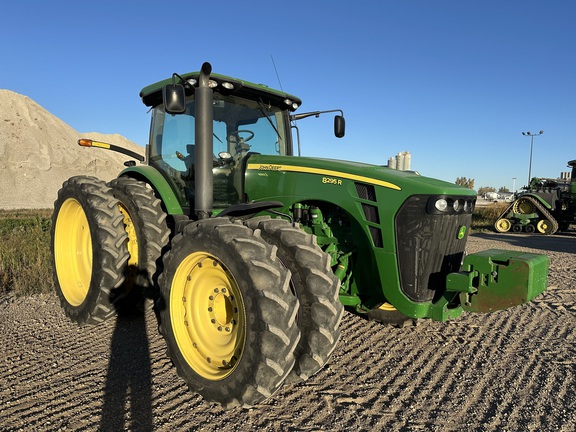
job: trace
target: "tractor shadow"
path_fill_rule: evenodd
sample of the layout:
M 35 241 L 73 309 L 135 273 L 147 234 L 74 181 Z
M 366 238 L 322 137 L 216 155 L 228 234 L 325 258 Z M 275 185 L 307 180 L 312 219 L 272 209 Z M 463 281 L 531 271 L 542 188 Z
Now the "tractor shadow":
M 118 315 L 111 341 L 110 358 L 106 378 L 104 397 L 99 431 L 117 431 L 121 430 L 142 431 L 153 431 L 152 410 L 152 385 L 151 362 L 149 350 L 149 343 L 146 331 L 146 318 L 144 313 L 133 316 Z

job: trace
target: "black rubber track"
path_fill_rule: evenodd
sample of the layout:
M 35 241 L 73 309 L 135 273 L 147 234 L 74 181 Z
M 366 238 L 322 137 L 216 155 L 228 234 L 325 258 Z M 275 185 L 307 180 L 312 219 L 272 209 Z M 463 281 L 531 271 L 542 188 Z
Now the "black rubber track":
M 112 193 L 119 201 L 124 210 L 128 213 L 132 223 L 135 237 L 132 241 L 136 241 L 138 254 L 135 268 L 129 265 L 124 286 L 128 296 L 122 301 L 124 308 L 131 310 L 135 307 L 141 310 L 143 301 L 147 299 L 154 299 L 158 296 L 154 289 L 158 275 L 161 271 L 161 256 L 169 241 L 170 232 L 166 220 L 167 216 L 162 208 L 161 201 L 156 197 L 152 188 L 147 184 L 132 178 L 123 176 L 109 182 L 108 186 L 112 189 Z
M 339 326 L 345 309 L 338 299 L 340 283 L 331 270 L 330 257 L 319 248 L 314 237 L 284 219 L 272 219 L 268 217 L 258 217 L 245 222 L 252 230 L 260 230 L 263 239 L 278 248 L 277 254 L 283 265 L 291 271 L 291 287 L 300 302 L 297 320 L 301 333 L 301 338 L 295 353 L 296 363 L 289 377 L 290 381 L 306 380 L 324 366 L 337 344 L 340 334 Z
M 116 314 L 118 303 L 124 294 L 122 290 L 125 268 L 128 260 L 127 237 L 123 223 L 123 217 L 118 208 L 118 201 L 112 196 L 111 191 L 104 182 L 94 177 L 76 176 L 65 181 L 54 204 L 54 212 L 52 217 L 51 244 L 56 291 L 66 315 L 72 320 L 81 325 L 88 324 L 97 324 Z M 64 268 L 56 269 L 55 254 L 67 252 L 54 249 L 63 245 L 55 240 L 57 223 L 62 205 L 70 200 L 75 200 L 80 204 L 87 220 L 92 246 L 91 275 L 88 291 L 82 303 L 74 305 L 69 302 L 64 295 L 59 278 L 59 271 L 62 278 L 69 269 Z M 69 228 L 60 223 L 59 230 L 65 231 Z
M 160 322 L 160 332 L 166 340 L 168 354 L 180 375 L 187 383 L 191 390 L 200 394 L 204 399 L 221 404 L 227 410 L 238 406 L 250 407 L 273 395 L 282 384 L 294 365 L 294 352 L 300 336 L 296 321 L 298 302 L 290 290 L 290 274 L 282 265 L 276 256 L 276 248 L 263 241 L 259 235 L 239 222 L 235 223 L 226 218 L 212 218 L 193 223 L 185 227 L 184 231 L 173 238 L 170 250 L 164 257 L 164 269 L 159 278 L 161 296 L 158 303 Z M 246 337 L 242 353 L 237 360 L 234 370 L 223 379 L 215 380 L 206 379 L 196 372 L 184 358 L 176 341 L 171 321 L 170 309 L 172 284 L 178 267 L 187 257 L 195 252 L 208 253 L 217 258 L 235 280 L 242 297 L 245 309 L 245 324 Z

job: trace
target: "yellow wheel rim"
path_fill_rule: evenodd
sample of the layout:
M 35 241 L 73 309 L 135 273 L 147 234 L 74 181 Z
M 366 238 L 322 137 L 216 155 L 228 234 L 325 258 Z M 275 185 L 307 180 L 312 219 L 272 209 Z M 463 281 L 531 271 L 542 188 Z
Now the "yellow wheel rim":
M 537 224 L 537 228 L 540 233 L 545 234 L 551 231 L 551 223 L 547 220 L 540 220 Z
M 131 217 L 126 207 L 119 203 L 119 209 L 123 216 L 123 221 L 128 238 L 128 242 L 127 247 L 129 254 L 128 266 L 133 269 L 135 268 L 137 272 L 138 264 L 138 242 L 135 228 Z
M 379 309 L 384 311 L 391 312 L 397 311 L 397 309 L 391 304 L 387 302 L 386 302 L 379 306 Z
M 233 372 L 242 354 L 245 342 L 245 310 L 241 294 L 236 282 L 228 270 L 216 257 L 204 252 L 196 252 L 187 256 L 178 266 L 172 283 L 169 304 L 172 329 L 179 349 L 189 366 L 202 377 L 209 380 L 222 380 Z
M 533 214 L 535 209 L 533 204 L 529 201 L 524 199 L 525 200 L 519 199 L 514 205 L 514 212 L 521 214 Z
M 92 273 L 92 243 L 89 225 L 85 212 L 80 203 L 73 198 L 69 198 L 62 205 L 58 214 L 55 226 L 54 245 L 55 266 L 59 284 L 65 299 L 73 306 L 79 306 L 85 299 L 89 290 Z
M 500 232 L 506 232 L 510 230 L 511 226 L 511 222 L 507 219 L 501 218 L 503 219 L 499 219 L 496 223 L 496 229 Z

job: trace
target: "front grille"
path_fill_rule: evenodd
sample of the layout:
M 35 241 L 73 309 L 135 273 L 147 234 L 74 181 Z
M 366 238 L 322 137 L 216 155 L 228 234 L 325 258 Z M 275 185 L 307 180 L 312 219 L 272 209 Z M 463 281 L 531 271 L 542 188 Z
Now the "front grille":
M 464 253 L 467 235 L 463 239 L 458 239 L 458 232 L 462 226 L 470 227 L 471 213 L 451 214 L 431 214 L 426 211 L 428 201 L 431 196 L 412 196 L 405 202 L 396 215 L 395 220 L 396 242 L 401 289 L 411 300 L 419 302 L 433 301 L 444 293 L 446 285 L 446 274 L 459 270 Z

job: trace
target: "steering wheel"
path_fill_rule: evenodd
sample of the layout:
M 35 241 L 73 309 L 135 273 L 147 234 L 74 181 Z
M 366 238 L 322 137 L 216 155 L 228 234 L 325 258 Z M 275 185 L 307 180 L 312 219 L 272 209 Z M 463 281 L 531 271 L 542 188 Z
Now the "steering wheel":
M 235 137 L 238 139 L 238 142 L 242 141 L 247 142 L 251 140 L 254 137 L 255 133 L 249 130 L 237 130 L 235 131 L 234 131 L 228 135 L 228 139 L 230 142 L 230 138 Z M 249 134 L 249 136 L 245 138 L 244 138 L 239 135 L 240 133 L 244 133 Z

